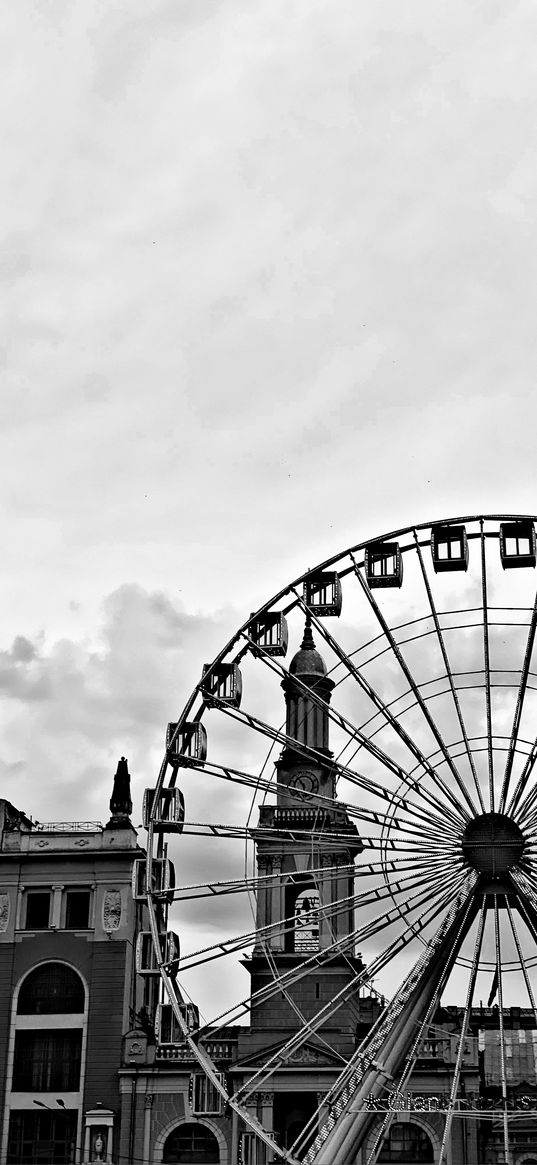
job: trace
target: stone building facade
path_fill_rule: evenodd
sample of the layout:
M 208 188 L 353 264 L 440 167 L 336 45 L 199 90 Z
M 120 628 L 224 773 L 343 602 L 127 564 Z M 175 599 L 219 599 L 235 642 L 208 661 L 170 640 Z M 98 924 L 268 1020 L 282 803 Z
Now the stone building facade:
M 133 861 L 143 855 L 129 817 L 128 803 L 113 814 L 106 828 L 95 822 L 35 823 L 5 800 L 0 802 L 0 1161 L 5 1162 L 87 1161 L 94 1159 L 117 1160 L 120 1104 L 118 1069 L 123 1057 L 123 1039 L 144 1007 L 144 986 L 136 976 L 133 937 L 143 920 L 132 893 Z

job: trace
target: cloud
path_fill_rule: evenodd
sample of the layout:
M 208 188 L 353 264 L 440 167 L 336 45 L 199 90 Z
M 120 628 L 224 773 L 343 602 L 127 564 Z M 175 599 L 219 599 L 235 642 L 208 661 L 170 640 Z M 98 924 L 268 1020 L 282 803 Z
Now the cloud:
M 2 346 L 1 447 L 6 548 L 0 621 L 1 768 L 6 795 L 37 817 L 104 818 L 118 755 L 128 755 L 137 802 L 158 771 L 166 722 L 176 717 L 208 660 L 256 605 L 337 548 L 415 521 L 463 512 L 534 510 L 536 332 L 534 321 L 536 247 L 531 228 L 537 163 L 532 147 L 537 93 L 534 63 L 536 20 L 534 4 L 432 5 L 423 0 L 361 4 L 323 0 L 129 3 L 20 2 L 2 12 L 3 160 L 7 194 L 0 265 L 5 339 Z M 185 774 L 188 814 L 244 820 L 249 804 L 244 792 Z M 211 754 L 260 768 L 262 753 L 237 725 L 208 716 Z M 236 857 L 208 845 L 184 846 L 186 880 L 233 870 Z M 248 699 L 280 724 L 281 700 L 248 673 Z M 449 649 L 462 672 L 480 657 L 477 636 L 462 631 Z M 394 699 L 401 681 L 394 666 L 369 669 Z M 509 733 L 511 710 L 503 688 L 494 692 L 496 722 Z M 482 725 L 482 692 L 462 701 L 478 731 Z M 368 634 L 365 618 L 347 630 L 351 650 Z M 447 698 L 432 701 L 452 730 Z M 344 709 L 368 717 L 352 693 Z M 414 666 L 422 667 L 421 649 L 408 648 Z M 405 721 L 417 733 L 420 719 L 411 711 Z M 523 734 L 533 733 L 529 700 Z
M 97 0 L 77 9 L 63 1 L 46 14 L 28 0 L 4 14 L 5 166 L 11 176 L 3 270 L 6 312 L 2 422 L 9 562 L 10 614 L 33 627 L 37 568 L 42 622 L 64 628 L 68 603 L 99 602 L 127 578 L 171 592 L 178 571 L 189 608 L 251 601 L 342 541 L 452 508 L 486 508 L 509 488 L 524 509 L 532 491 L 532 425 L 519 420 L 534 417 L 533 371 L 537 354 L 532 308 L 536 248 L 527 223 L 536 161 L 529 147 L 536 97 L 531 55 L 536 16 L 530 3 L 478 11 L 459 3 L 434 11 L 428 3 L 339 5 L 337 22 L 326 0 L 306 5 L 236 0 L 218 4 L 107 5 L 106 18 Z M 504 481 L 497 480 L 498 448 L 505 459 Z
M 155 781 L 167 722 L 176 715 L 198 679 L 205 653 L 210 660 L 228 632 L 230 612 L 211 617 L 185 613 L 161 592 L 148 592 L 136 585 L 124 585 L 104 600 L 101 625 L 93 641 L 63 639 L 49 642 L 45 635 L 34 642 L 19 634 L 9 649 L 0 652 L 0 692 L 3 698 L 5 794 L 39 819 L 57 815 L 61 803 L 63 816 L 71 814 L 75 819 L 106 816 L 111 783 L 118 756 L 128 755 L 135 788 L 135 819 L 139 819 L 141 790 Z M 16 766 L 11 783 L 8 773 Z

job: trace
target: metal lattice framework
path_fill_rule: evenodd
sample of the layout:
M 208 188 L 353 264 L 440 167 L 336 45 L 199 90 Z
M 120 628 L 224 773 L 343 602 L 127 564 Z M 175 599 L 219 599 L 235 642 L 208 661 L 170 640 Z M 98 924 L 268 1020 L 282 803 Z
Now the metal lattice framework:
M 495 1118 L 501 1125 L 505 1162 L 511 1162 L 514 1117 L 509 1108 L 508 1041 L 503 1022 L 504 1006 L 523 999 L 537 1021 L 534 981 L 537 958 L 537 783 L 536 551 L 533 515 L 466 516 L 406 528 L 352 547 L 306 572 L 248 618 L 204 672 L 177 721 L 169 727 L 165 754 L 155 789 L 147 795 L 148 850 L 145 877 L 152 943 L 152 969 L 159 974 L 183 1041 L 213 1086 L 276 1159 L 319 1165 L 347 1165 L 362 1150 L 362 1161 L 376 1165 L 395 1107 L 381 1102 L 405 1091 L 444 991 L 451 990 L 464 1005 L 461 1037 L 444 1117 L 439 1165 L 445 1165 L 455 1122 L 464 1118 L 461 1087 L 464 1044 L 476 1000 L 489 994 L 498 1000 L 499 1084 Z M 296 925 L 296 919 L 274 919 L 263 929 L 248 912 L 252 900 L 279 876 L 257 874 L 254 843 L 280 836 L 286 815 L 256 818 L 276 790 L 278 754 L 289 747 L 310 767 L 327 757 L 284 729 L 281 685 L 288 681 L 287 644 L 298 646 L 306 617 L 333 684 L 331 701 L 308 688 L 308 697 L 329 719 L 332 770 L 338 781 L 335 801 L 302 782 L 303 827 L 295 809 L 285 832 L 290 844 L 309 852 L 319 893 L 309 915 L 323 917 L 324 944 L 303 943 L 302 958 L 282 972 L 270 951 L 274 935 Z M 342 1069 L 315 1118 L 291 1147 L 283 1148 L 252 1114 L 248 1101 L 316 1033 L 320 1039 L 329 1016 L 353 1008 L 363 987 L 388 999 L 368 1034 Z M 246 1017 L 252 1005 L 286 993 L 336 955 L 347 954 L 352 972 L 343 988 L 306 1020 L 292 996 L 297 1028 L 236 1093 L 230 1092 L 211 1052 L 220 1031 Z M 188 1001 L 202 973 L 219 985 L 222 961 L 250 950 L 261 943 L 273 968 L 273 979 L 253 998 L 239 998 L 203 1022 Z M 330 850 L 349 846 L 349 821 L 358 829 L 361 849 L 356 861 L 352 896 L 328 902 L 323 889 L 334 872 L 318 859 L 327 840 L 327 813 L 343 809 L 340 832 L 331 825 Z M 195 854 L 205 854 L 206 880 L 189 880 L 184 874 Z M 171 845 L 179 873 L 176 886 L 162 875 Z M 336 934 L 336 919 L 351 909 L 353 922 L 344 941 Z M 182 954 L 174 937 L 164 938 L 169 910 L 181 933 Z M 213 911 L 204 929 L 203 908 Z

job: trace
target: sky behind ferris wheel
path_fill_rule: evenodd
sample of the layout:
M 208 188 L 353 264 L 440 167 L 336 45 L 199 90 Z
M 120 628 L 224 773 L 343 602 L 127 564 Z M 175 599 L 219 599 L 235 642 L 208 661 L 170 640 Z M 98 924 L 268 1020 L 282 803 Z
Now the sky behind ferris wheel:
M 462 513 L 535 511 L 536 235 L 536 13 L 534 4 L 352 0 L 185 0 L 38 4 L 20 0 L 2 12 L 4 211 L 4 371 L 1 397 L 4 541 L 1 617 L 2 793 L 39 818 L 106 816 L 111 774 L 120 753 L 128 755 L 137 793 L 154 779 L 166 722 L 178 712 L 201 669 L 249 612 L 296 575 L 346 545 L 409 523 Z

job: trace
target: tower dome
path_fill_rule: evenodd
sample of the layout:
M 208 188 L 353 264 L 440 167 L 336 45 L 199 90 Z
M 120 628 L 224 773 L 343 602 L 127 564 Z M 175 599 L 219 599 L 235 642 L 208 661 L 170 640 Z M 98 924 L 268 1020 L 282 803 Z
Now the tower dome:
M 311 619 L 307 615 L 302 645 L 291 661 L 289 668 L 289 674 L 299 676 L 325 676 L 327 673 L 326 665 L 320 653 L 316 650 L 311 628 Z

